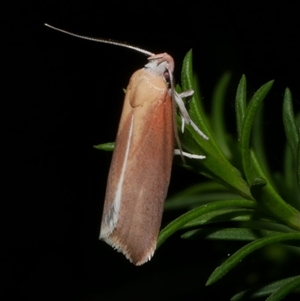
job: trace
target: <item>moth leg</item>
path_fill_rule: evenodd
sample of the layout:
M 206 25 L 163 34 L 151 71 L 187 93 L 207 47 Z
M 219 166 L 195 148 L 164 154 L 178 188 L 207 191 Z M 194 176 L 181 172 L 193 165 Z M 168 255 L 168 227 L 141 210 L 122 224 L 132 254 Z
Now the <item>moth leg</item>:
M 192 120 L 189 115 L 187 109 L 186 111 L 185 105 L 181 97 L 182 93 L 181 94 L 181 95 L 179 94 L 175 91 L 173 91 L 175 101 L 178 106 L 182 120 L 183 126 L 185 122 L 186 123 L 189 125 L 193 126 L 192 127 L 203 139 L 208 140 L 210 139 L 198 128 L 198 127 Z M 182 132 L 184 132 L 184 125 L 182 128 Z M 184 93 L 186 93 L 185 91 Z
M 204 159 L 207 157 L 203 155 L 200 155 L 192 154 L 179 150 L 180 149 L 175 149 L 174 151 L 174 155 L 182 155 L 188 158 L 193 159 Z

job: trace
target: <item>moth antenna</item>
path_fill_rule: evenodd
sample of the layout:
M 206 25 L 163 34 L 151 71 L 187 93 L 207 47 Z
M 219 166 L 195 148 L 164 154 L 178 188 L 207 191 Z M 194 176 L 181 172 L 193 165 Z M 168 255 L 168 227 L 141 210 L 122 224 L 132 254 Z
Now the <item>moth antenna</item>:
M 72 36 L 82 39 L 90 41 L 92 41 L 100 43 L 110 44 L 122 47 L 131 49 L 141 53 L 145 54 L 149 56 L 154 56 L 155 54 L 139 47 L 116 41 L 112 40 L 109 40 L 98 38 L 89 37 L 76 34 L 53 26 L 46 23 L 44 23 L 44 25 L 52 29 L 66 34 Z

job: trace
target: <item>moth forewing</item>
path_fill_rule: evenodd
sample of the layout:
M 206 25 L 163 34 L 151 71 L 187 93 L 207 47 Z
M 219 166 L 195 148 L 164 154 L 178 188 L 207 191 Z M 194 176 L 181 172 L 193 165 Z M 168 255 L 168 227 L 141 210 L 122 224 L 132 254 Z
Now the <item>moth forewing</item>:
M 150 259 L 154 252 L 161 223 L 164 203 L 169 185 L 174 147 L 174 131 L 172 119 L 172 101 L 168 91 L 168 86 L 164 78 L 151 70 L 141 69 L 134 73 L 126 90 L 125 99 L 114 150 L 113 157 L 109 173 L 100 234 L 100 238 L 104 240 L 126 256 L 131 261 L 137 265 L 142 264 Z

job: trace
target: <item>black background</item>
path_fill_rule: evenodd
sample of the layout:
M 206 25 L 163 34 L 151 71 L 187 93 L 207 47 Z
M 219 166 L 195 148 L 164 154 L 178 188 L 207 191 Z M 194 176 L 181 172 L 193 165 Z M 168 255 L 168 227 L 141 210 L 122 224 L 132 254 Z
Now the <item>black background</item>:
M 185 242 L 175 235 L 158 250 L 151 262 L 141 267 L 134 267 L 123 257 L 98 239 L 100 221 L 111 154 L 94 150 L 93 145 L 114 140 L 122 107 L 123 91 L 131 74 L 145 63 L 144 55 L 126 49 L 80 40 L 43 27 L 44 22 L 80 34 L 124 41 L 156 53 L 165 51 L 172 54 L 177 64 L 175 75 L 179 79 L 182 59 L 187 51 L 193 48 L 195 70 L 199 76 L 202 93 L 208 109 L 213 86 L 226 70 L 233 72 L 232 87 L 234 92 L 241 74 L 246 73 L 250 94 L 270 79 L 275 79 L 275 84 L 266 101 L 266 128 L 272 152 L 271 159 L 275 169 L 280 169 L 280 153 L 283 136 L 281 109 L 284 90 L 287 86 L 292 90 L 296 109 L 299 108 L 299 63 L 300 44 L 298 7 L 291 1 L 242 1 L 228 1 L 220 3 L 212 1 L 113 1 L 12 1 L 0 10 L 1 58 L 1 200 L 2 230 L 0 298 L 4 300 L 127 300 L 213 300 L 225 300 L 240 287 L 245 279 L 237 278 L 238 270 L 215 286 L 205 288 L 205 281 L 214 268 L 239 246 L 233 243 L 222 247 L 218 244 L 203 242 Z M 203 179 L 179 168 L 174 167 L 169 194 L 174 193 L 189 184 Z M 264 267 L 253 261 L 248 276 L 254 273 L 263 273 Z M 228 111 L 233 114 L 234 94 L 228 101 Z M 174 216 L 168 212 L 164 217 L 163 225 Z M 234 285 L 229 279 L 236 279 Z

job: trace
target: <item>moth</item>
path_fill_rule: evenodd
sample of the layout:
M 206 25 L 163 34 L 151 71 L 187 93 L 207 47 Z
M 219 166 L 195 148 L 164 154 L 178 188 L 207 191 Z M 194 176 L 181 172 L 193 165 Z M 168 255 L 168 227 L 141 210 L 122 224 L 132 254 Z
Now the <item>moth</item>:
M 189 91 L 179 94 L 175 91 L 173 75 L 175 65 L 172 57 L 168 53 L 155 54 L 134 46 L 109 40 L 98 39 L 82 36 L 45 24 L 51 28 L 76 37 L 108 44 L 129 48 L 148 55 L 148 62 L 143 68 L 136 71 L 131 77 L 127 87 L 123 107 L 107 182 L 107 186 L 99 238 L 103 240 L 122 253 L 135 265 L 141 265 L 150 260 L 154 253 L 161 224 L 164 205 L 169 185 L 173 158 L 174 154 L 202 160 L 206 156 L 189 154 L 182 151 L 175 124 L 175 110 L 177 105 L 182 121 L 182 132 L 185 124 L 189 124 L 200 136 L 207 140 L 208 138 L 191 119 L 186 109 L 182 98 L 192 95 L 194 91 Z M 176 139 L 179 149 L 174 150 Z

